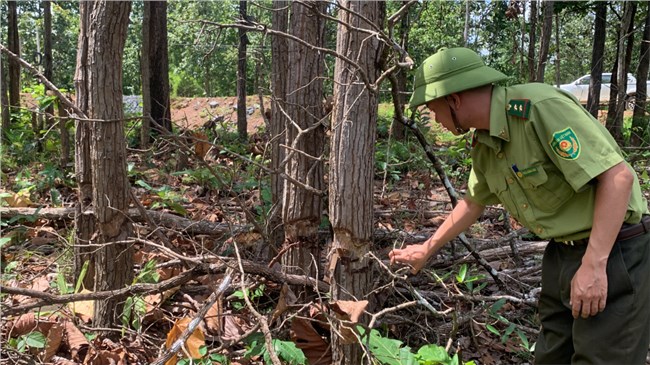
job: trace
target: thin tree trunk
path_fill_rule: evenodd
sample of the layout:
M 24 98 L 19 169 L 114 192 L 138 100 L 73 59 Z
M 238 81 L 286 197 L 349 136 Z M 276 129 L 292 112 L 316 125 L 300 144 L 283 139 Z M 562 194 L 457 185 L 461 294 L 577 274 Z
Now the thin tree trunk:
M 594 40 L 592 49 L 591 72 L 587 109 L 597 119 L 600 101 L 600 94 L 602 83 L 603 64 L 606 33 L 606 28 L 607 2 L 601 1 L 596 3 L 595 10 Z
M 18 24 L 17 1 L 7 1 L 8 9 L 8 24 L 7 41 L 9 51 L 21 57 Z M 20 66 L 18 62 L 10 59 L 8 63 L 9 65 L 8 71 L 9 89 L 9 102 L 11 113 L 17 113 L 20 107 Z
M 10 117 L 9 102 L 8 93 L 7 70 L 7 60 L 6 56 L 2 53 L 0 61 L 0 103 L 2 123 L 2 132 L 0 137 L 6 140 L 7 136 L 6 134 L 10 127 Z
M 292 151 L 286 151 L 288 158 L 284 169 L 287 175 L 304 184 L 319 190 L 324 188 L 323 173 L 324 167 L 322 157 L 325 141 L 324 128 L 321 123 L 323 115 L 323 88 L 324 60 L 321 53 L 296 42 L 289 42 L 288 54 L 287 95 L 286 112 L 290 119 L 286 124 L 286 144 L 292 146 Z M 283 220 L 285 232 L 284 248 L 286 253 L 282 256 L 283 269 L 286 273 L 305 275 L 316 277 L 319 272 L 320 254 L 321 250 L 318 238 L 318 228 L 320 224 L 322 212 L 322 198 L 285 179 L 284 185 Z M 325 20 L 304 4 L 293 2 L 291 8 L 290 33 L 317 47 L 324 46 L 325 28 Z M 322 13 L 326 11 L 327 3 L 320 1 L 309 1 L 305 3 Z M 293 288 L 300 291 L 300 297 L 306 299 L 310 291 L 309 288 Z
M 248 39 L 245 30 L 240 28 L 238 31 L 239 35 L 238 59 L 237 78 L 237 128 L 240 139 L 245 140 L 247 139 L 247 121 L 246 98 L 246 89 L 247 65 L 246 58 Z M 243 0 L 239 2 L 239 7 L 240 17 L 242 21 L 247 21 L 247 1 Z
M 285 155 L 284 150 L 280 148 L 280 144 L 285 142 L 286 118 L 283 111 L 286 107 L 285 100 L 287 93 L 288 55 L 288 40 L 283 37 L 272 37 L 271 44 L 272 61 L 271 66 L 271 81 L 272 89 L 270 123 L 271 145 L 271 165 L 274 172 L 284 168 L 281 164 Z M 283 193 L 283 182 L 278 173 L 273 173 L 271 177 L 272 209 L 270 214 L 268 234 L 271 244 L 278 248 L 284 243 L 284 231 L 281 218 Z M 273 1 L 272 28 L 277 31 L 288 32 L 289 16 L 289 1 Z
M 560 78 L 561 59 L 560 54 L 560 13 L 556 14 L 555 31 L 556 50 L 555 71 L 555 76 L 556 86 L 559 87 L 561 83 Z
M 464 46 L 466 47 L 468 46 L 469 38 L 469 33 L 470 13 L 470 0 L 465 0 L 465 12 L 464 27 L 463 36 Z
M 650 65 L 650 5 L 647 8 L 644 25 L 643 35 L 640 47 L 639 65 L 636 77 L 637 81 L 636 88 L 635 105 L 633 115 L 630 143 L 631 146 L 641 146 L 643 143 L 643 137 L 648 129 L 647 102 L 647 82 Z
M 632 2 L 626 2 L 624 5 L 623 19 L 621 21 L 621 37 L 620 35 L 617 49 L 619 50 L 617 61 L 618 68 L 616 74 L 613 74 L 612 77 L 616 76 L 617 86 L 616 91 L 615 108 L 608 110 L 608 119 L 611 123 L 606 126 L 616 141 L 622 146 L 624 142 L 622 132 L 623 116 L 625 108 L 627 85 L 627 75 L 629 67 L 629 63 L 631 58 L 631 47 L 633 44 L 633 21 L 636 10 L 636 4 Z M 613 119 L 609 118 L 610 113 L 614 115 Z
M 537 0 L 531 0 L 530 17 L 530 29 L 529 34 L 528 57 L 528 79 L 531 83 L 536 80 L 535 52 L 536 40 L 536 34 L 538 13 L 537 6 Z
M 141 134 L 141 143 L 144 148 L 150 141 L 151 130 L 155 131 L 155 134 L 163 134 L 172 130 L 170 103 L 170 92 L 168 58 L 167 19 L 167 1 L 144 1 L 142 57 L 143 97 L 143 109 L 145 117 L 143 121 L 143 128 Z M 145 120 L 147 124 L 152 121 L 153 126 L 145 125 Z M 151 119 L 145 118 L 150 115 Z
M 397 83 L 391 87 L 397 87 L 397 90 L 392 94 L 394 99 L 396 95 L 398 99 L 393 101 L 395 108 L 394 114 L 395 118 L 392 120 L 390 133 L 393 139 L 400 141 L 405 140 L 405 126 L 398 116 L 403 114 L 402 110 L 408 101 L 406 91 L 408 73 L 406 69 L 400 69 L 395 76 Z M 405 14 L 401 20 L 399 29 L 402 49 L 408 50 L 408 35 L 410 26 L 409 15 Z M 402 6 L 408 5 L 408 0 L 402 0 Z M 470 0 L 466 0 L 468 5 Z
M 43 54 L 44 76 L 50 81 L 54 83 L 53 76 L 52 42 L 52 24 L 51 1 L 43 1 L 41 4 L 43 9 L 44 31 L 44 49 Z M 53 121 L 54 107 L 54 103 L 52 103 L 45 109 L 46 120 L 46 124 L 48 127 L 52 125 Z M 45 92 L 49 89 L 45 85 Z
M 544 82 L 544 78 L 549 52 L 551 37 L 552 33 L 553 13 L 554 2 L 547 0 L 543 2 L 542 10 L 543 8 L 543 18 L 542 31 L 540 43 L 540 48 L 535 81 L 540 82 Z
M 330 219 L 334 234 L 326 274 L 330 281 L 332 300 L 364 300 L 369 291 L 371 263 L 367 255 L 372 241 L 373 211 L 374 145 L 375 140 L 378 98 L 359 81 L 355 69 L 337 59 L 335 66 L 334 87 L 335 104 L 333 110 L 329 181 L 329 205 Z M 385 3 L 364 1 L 340 1 L 341 6 L 352 11 L 339 11 L 339 18 L 343 23 L 338 25 L 337 38 L 337 52 L 357 61 L 361 69 L 365 70 L 372 83 L 378 76 L 378 65 L 382 54 L 380 41 L 343 25 L 348 24 L 362 28 L 370 28 L 369 21 L 382 29 L 385 15 Z M 340 336 L 341 323 L 335 323 L 332 333 L 333 364 L 361 364 L 362 352 L 360 345 L 347 344 Z M 362 19 L 353 13 L 361 14 L 366 20 Z
M 60 167 L 64 172 L 67 167 L 70 156 L 70 137 L 67 126 L 68 118 L 68 114 L 61 102 L 57 100 L 57 106 L 59 121 L 59 129 L 61 141 L 61 146 Z
M 95 263 L 92 255 L 94 248 L 87 246 L 95 230 L 95 218 L 86 212 L 92 211 L 93 188 L 92 184 L 90 151 L 92 132 L 91 123 L 75 120 L 75 174 L 78 187 L 78 202 L 76 206 L 75 225 L 75 244 L 74 248 L 75 270 L 75 281 L 79 280 L 84 264 L 88 263 L 87 273 L 83 278 L 82 283 L 85 288 L 93 289 L 95 280 Z M 76 106 L 83 111 L 89 111 L 88 71 L 90 66 L 88 58 L 89 44 L 89 30 L 91 11 L 91 2 L 79 2 L 80 24 L 75 76 Z
M 86 92 L 86 113 L 89 118 L 101 120 L 103 122 L 79 122 L 91 125 L 90 138 L 90 173 L 92 184 L 92 204 L 98 233 L 90 239 L 103 246 L 92 253 L 95 264 L 95 274 L 94 291 L 119 289 L 131 283 L 133 275 L 132 268 L 133 249 L 130 245 L 123 243 L 131 234 L 131 225 L 125 213 L 128 208 L 129 198 L 129 187 L 126 169 L 126 149 L 124 131 L 122 96 L 122 61 L 131 5 L 129 1 L 90 2 L 84 9 L 88 14 L 82 14 L 82 21 L 92 20 L 83 28 L 88 37 L 86 41 L 80 41 L 80 57 L 85 56 L 85 61 L 78 62 L 77 68 L 79 79 L 74 80 L 79 86 L 77 98 L 81 97 L 79 91 Z M 98 327 L 110 327 L 116 325 L 122 310 L 121 302 L 111 299 L 95 302 L 93 324 Z

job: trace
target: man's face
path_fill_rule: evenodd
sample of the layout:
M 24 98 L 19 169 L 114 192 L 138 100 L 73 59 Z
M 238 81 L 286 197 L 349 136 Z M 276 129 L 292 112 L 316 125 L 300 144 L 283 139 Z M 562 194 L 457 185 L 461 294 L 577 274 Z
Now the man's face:
M 450 108 L 448 102 L 443 98 L 439 98 L 425 103 L 430 112 L 430 118 L 434 120 L 440 124 L 449 131 L 455 135 L 459 135 L 453 123 L 449 108 Z

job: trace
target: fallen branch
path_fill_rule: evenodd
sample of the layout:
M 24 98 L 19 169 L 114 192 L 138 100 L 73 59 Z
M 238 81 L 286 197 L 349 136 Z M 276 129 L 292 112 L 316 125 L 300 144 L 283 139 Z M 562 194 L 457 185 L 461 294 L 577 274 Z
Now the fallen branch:
M 195 221 L 172 214 L 159 211 L 146 210 L 149 219 L 159 225 L 169 229 L 178 230 L 190 234 L 223 235 L 230 233 L 231 227 L 225 223 L 216 223 L 205 221 Z M 12 208 L 2 207 L 0 210 L 0 215 L 3 219 L 8 218 L 13 218 L 20 215 L 29 216 L 33 216 L 50 220 L 74 220 L 75 208 Z M 146 222 L 148 221 L 137 208 L 131 208 L 127 213 L 130 219 L 137 222 Z M 238 231 L 236 228 L 232 234 L 248 229 L 248 227 L 241 227 Z M 83 214 L 95 214 L 91 211 L 87 211 Z
M 223 294 L 229 286 L 232 279 L 232 275 L 233 269 L 228 269 L 226 274 L 219 286 L 210 296 L 202 308 L 198 311 L 185 330 L 181 334 L 178 339 L 174 342 L 170 348 L 166 350 L 162 355 L 152 362 L 152 365 L 160 365 L 164 364 L 175 354 L 182 348 L 186 341 L 204 318 L 208 311 L 212 306 Z
M 89 293 L 57 295 L 35 290 L 4 286 L 0 285 L 0 290 L 3 294 L 22 295 L 29 297 L 42 299 L 37 302 L 8 308 L 3 308 L 2 315 L 5 316 L 25 313 L 34 308 L 55 304 L 61 304 L 89 300 L 101 300 L 111 298 L 123 298 L 131 295 L 155 292 L 161 292 L 184 284 L 202 275 L 210 274 L 223 273 L 229 268 L 237 268 L 237 262 L 232 258 L 215 257 L 209 258 L 210 260 L 218 259 L 222 261 L 218 263 L 198 265 L 187 271 L 183 272 L 177 276 L 155 284 L 135 284 L 122 289 Z M 329 293 L 329 284 L 305 275 L 286 274 L 270 269 L 264 265 L 257 264 L 249 261 L 242 261 L 241 264 L 248 274 L 254 274 L 263 276 L 271 281 L 293 285 L 302 285 L 317 288 L 319 292 Z M 207 260 L 208 258 L 201 258 Z

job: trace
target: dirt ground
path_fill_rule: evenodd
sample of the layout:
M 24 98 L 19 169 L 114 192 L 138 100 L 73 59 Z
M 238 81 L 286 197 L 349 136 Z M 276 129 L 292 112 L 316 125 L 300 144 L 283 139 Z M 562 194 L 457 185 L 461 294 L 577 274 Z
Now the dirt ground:
M 223 116 L 223 122 L 229 125 L 234 130 L 236 130 L 237 120 L 237 102 L 236 97 L 195 97 L 193 98 L 175 98 L 171 100 L 172 118 L 173 122 L 177 124 L 180 128 L 193 129 L 199 128 L 212 119 L 219 119 Z M 247 130 L 250 135 L 257 132 L 259 128 L 264 127 L 264 121 L 261 110 L 269 107 L 269 100 L 264 100 L 264 108 L 261 107 L 257 96 L 249 96 L 247 99 Z

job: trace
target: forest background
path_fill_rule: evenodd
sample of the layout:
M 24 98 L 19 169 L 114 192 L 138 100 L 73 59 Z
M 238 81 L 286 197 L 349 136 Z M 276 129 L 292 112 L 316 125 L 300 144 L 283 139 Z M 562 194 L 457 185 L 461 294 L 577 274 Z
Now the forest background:
M 0 5 L 2 37 L 2 135 L 1 246 L 2 358 L 10 362 L 87 363 L 199 363 L 390 364 L 530 363 L 538 330 L 535 308 L 540 285 L 540 259 L 545 243 L 520 225 L 498 206 L 489 208 L 477 225 L 449 245 L 418 275 L 409 275 L 406 267 L 389 267 L 385 256 L 392 247 L 423 241 L 435 230 L 462 194 L 470 167 L 468 139 L 443 131 L 422 112 L 403 108 L 412 87 L 412 69 L 441 47 L 466 46 L 479 52 L 487 64 L 509 75 L 506 85 L 532 81 L 558 85 L 591 73 L 593 82 L 587 109 L 608 128 L 639 175 L 646 197 L 650 191 L 646 83 L 639 82 L 635 95 L 625 94 L 627 73 L 647 81 L 650 62 L 650 7 L 647 2 L 473 1 L 388 1 L 384 2 L 244 1 L 95 2 L 2 1 Z M 603 105 L 597 98 L 601 72 L 614 74 L 609 103 Z

